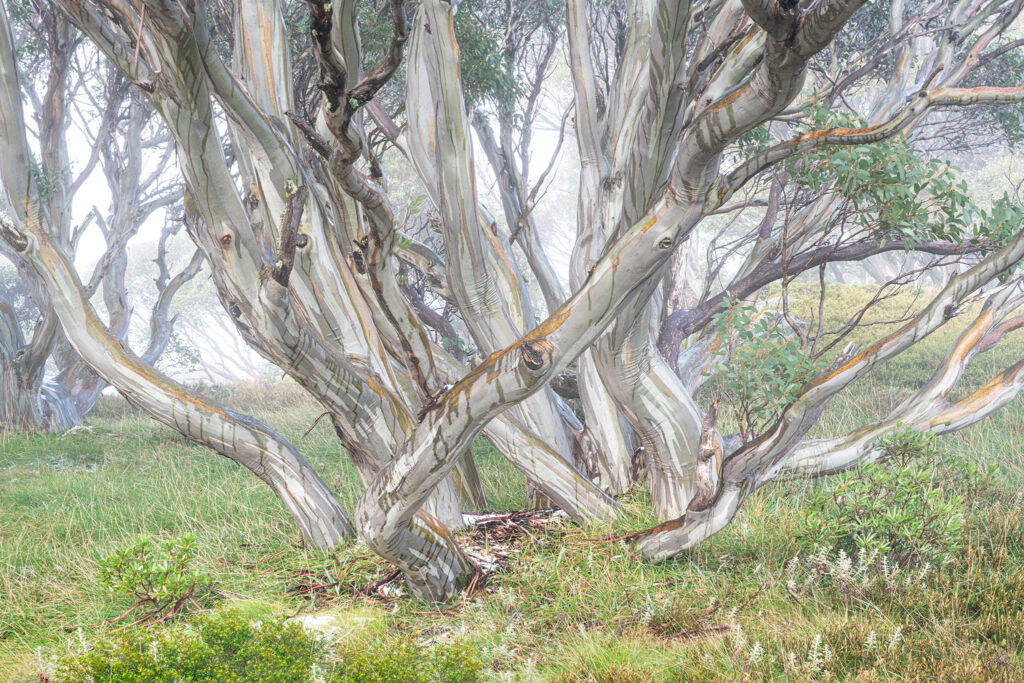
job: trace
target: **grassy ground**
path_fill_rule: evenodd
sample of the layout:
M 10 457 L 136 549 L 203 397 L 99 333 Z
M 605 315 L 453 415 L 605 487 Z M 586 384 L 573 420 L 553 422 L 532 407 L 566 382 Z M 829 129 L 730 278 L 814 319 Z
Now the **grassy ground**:
M 346 638 L 357 632 L 428 643 L 461 640 L 481 656 L 488 680 L 614 681 L 821 680 L 1024 680 L 1024 402 L 1020 399 L 985 422 L 942 441 L 945 449 L 997 467 L 995 478 L 964 503 L 966 541 L 946 567 L 908 566 L 893 579 L 874 566 L 853 582 L 825 578 L 804 560 L 795 563 L 805 518 L 802 502 L 820 483 L 801 481 L 780 483 L 754 495 L 728 530 L 682 558 L 655 566 L 640 563 L 632 547 L 592 539 L 649 525 L 642 492 L 624 500 L 625 516 L 611 527 L 554 526 L 521 539 L 516 562 L 489 582 L 489 592 L 436 612 L 406 597 L 382 604 L 353 593 L 390 570 L 359 544 L 330 553 L 306 552 L 274 497 L 245 471 L 128 410 L 119 399 L 105 399 L 86 430 L 59 436 L 0 434 L 0 680 L 31 681 L 47 661 L 118 627 L 103 623 L 131 606 L 99 586 L 99 560 L 142 533 L 159 539 L 194 534 L 200 548 L 196 567 L 212 577 L 218 599 L 258 615 L 317 612 Z M 302 438 L 319 411 L 285 384 L 271 392 L 234 392 L 223 399 L 266 420 L 296 443 L 351 510 L 359 489 L 325 422 Z M 836 433 L 877 416 L 925 379 L 951 337 L 949 332 L 885 368 L 837 400 L 820 424 L 821 433 Z M 482 443 L 476 449 L 494 509 L 517 509 L 524 503 L 522 478 Z M 1024 347 L 1018 339 L 980 358 L 969 379 L 976 383 L 1015 361 Z M 339 586 L 311 596 L 288 591 L 311 576 Z

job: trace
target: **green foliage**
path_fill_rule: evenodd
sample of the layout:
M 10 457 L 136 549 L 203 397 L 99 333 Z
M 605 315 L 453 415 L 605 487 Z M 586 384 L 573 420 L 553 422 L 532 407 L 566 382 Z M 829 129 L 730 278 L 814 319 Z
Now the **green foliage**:
M 722 311 L 714 315 L 715 329 L 720 338 L 728 341 L 714 353 L 721 359 L 715 364 L 713 373 L 719 388 L 724 394 L 728 408 L 732 412 L 744 434 L 755 435 L 777 418 L 783 409 L 794 400 L 804 383 L 818 371 L 819 365 L 802 347 L 800 341 L 792 334 L 787 334 L 779 317 L 759 313 L 755 307 L 735 300 L 727 300 L 722 302 Z
M 175 616 L 195 602 L 195 596 L 198 589 L 208 582 L 208 578 L 191 568 L 197 553 L 195 537 L 189 535 L 179 538 L 173 538 L 158 544 L 146 537 L 140 538 L 130 545 L 121 548 L 100 562 L 100 583 L 109 592 L 130 597 L 136 601 L 132 609 L 143 608 L 147 610 L 141 620 L 165 620 Z
M 183 372 L 195 371 L 201 367 L 201 355 L 197 347 L 186 338 L 177 330 L 172 330 L 167 346 L 159 359 L 160 365 Z
M 1024 70 L 1024 53 L 1018 49 L 1011 49 L 971 71 L 965 80 L 965 87 L 979 86 L 1012 87 L 1019 85 L 1017 78 Z M 1018 148 L 1024 140 L 1024 103 L 983 107 L 978 109 L 977 115 L 992 121 L 1011 147 Z M 998 49 L 1003 46 L 997 46 L 993 50 Z
M 449 337 L 445 337 L 441 339 L 441 344 L 444 349 L 450 353 L 456 354 L 465 357 L 471 357 L 476 354 L 477 350 L 469 346 L 461 336 L 457 336 L 453 338 Z
M 996 245 L 1004 244 L 1014 236 L 1024 221 L 1024 210 L 1019 203 L 1012 200 L 1005 192 L 1002 197 L 996 200 L 987 212 L 981 212 L 985 223 L 985 236 Z M 1003 282 L 1012 272 L 1016 272 L 1023 265 L 1019 262 L 1000 277 Z
M 423 209 L 424 203 L 426 199 L 426 195 L 421 193 L 416 195 L 410 196 L 408 201 L 407 212 L 410 215 L 415 215 L 420 213 Z
M 473 7 L 479 0 L 468 0 L 461 4 L 454 20 L 455 31 L 460 53 L 460 69 L 462 76 L 464 96 L 468 107 L 487 102 L 500 108 L 511 109 L 523 92 L 523 85 L 517 76 L 513 65 L 509 64 L 501 54 L 498 34 L 487 30 L 474 16 Z
M 502 56 L 499 42 L 500 34 L 487 28 L 474 16 L 474 10 L 479 9 L 486 11 L 486 7 L 476 8 L 481 0 L 467 0 L 461 4 L 454 18 L 454 28 L 460 56 L 459 64 L 462 80 L 464 97 L 469 107 L 485 102 L 501 107 L 511 107 L 521 95 L 523 87 L 512 66 Z M 392 29 L 390 15 L 366 2 L 360 6 L 358 19 L 365 67 L 370 68 L 383 58 L 391 39 Z M 404 80 L 405 64 L 396 75 L 398 80 Z
M 60 188 L 63 181 L 63 177 L 69 169 L 45 169 L 40 161 L 33 155 L 30 159 L 30 169 L 32 178 L 35 182 L 41 200 L 46 201 Z
M 9 20 L 12 28 L 18 37 L 16 48 L 16 57 L 22 68 L 31 64 L 30 70 L 37 66 L 36 62 L 46 57 L 46 42 L 38 38 L 39 33 L 33 23 L 38 22 L 38 12 L 30 0 L 8 0 L 6 4 Z
M 384 603 L 341 597 L 388 573 L 391 567 L 360 543 L 327 554 L 298 546 L 295 530 L 278 499 L 247 471 L 140 415 L 119 396 L 105 396 L 91 419 L 95 433 L 76 432 L 63 439 L 47 434 L 0 434 L 0 564 L 9 590 L 0 599 L 0 680 L 20 683 L 57 682 L 51 659 L 106 637 L 107 621 L 129 606 L 100 588 L 96 560 L 129 534 L 196 534 L 199 554 L 194 566 L 209 574 L 222 592 L 245 602 L 245 616 L 254 620 L 332 606 L 312 618 L 322 624 L 333 613 L 342 650 L 321 664 L 329 683 L 347 653 L 380 639 L 442 640 L 464 634 L 483 662 L 482 680 L 565 681 L 803 681 L 826 643 L 833 654 L 812 680 L 1019 681 L 1024 658 L 1024 470 L 1019 456 L 1024 435 L 1024 400 L 1018 399 L 984 422 L 942 439 L 942 445 L 979 466 L 969 478 L 950 454 L 932 466 L 944 489 L 970 499 L 961 550 L 954 565 L 933 568 L 920 580 L 921 564 L 898 571 L 899 589 L 888 589 L 881 566 L 872 565 L 868 588 L 841 591 L 832 575 L 805 589 L 806 572 L 787 572 L 805 525 L 807 495 L 822 484 L 801 479 L 781 481 L 752 495 L 732 525 L 689 554 L 657 565 L 643 563 L 628 542 L 596 543 L 593 538 L 621 535 L 657 524 L 642 489 L 621 498 L 623 513 L 614 523 L 578 526 L 566 522 L 522 538 L 510 568 L 491 577 L 487 594 L 459 601 L 455 610 L 425 612 L 417 601 L 401 599 Z M 293 383 L 216 388 L 218 399 L 264 420 L 297 443 L 350 510 L 362 486 L 348 459 L 338 457 L 337 439 L 326 420 L 301 438 L 323 409 Z M 912 388 L 924 383 L 972 316 L 965 314 L 835 398 L 811 437 L 845 433 L 888 413 Z M 523 510 L 525 479 L 485 440 L 473 449 L 494 510 Z M 1019 358 L 1019 348 L 1011 342 L 980 355 L 964 377 L 968 393 Z M 304 568 L 343 582 L 338 592 L 326 592 L 315 600 L 288 592 Z M 55 454 L 93 454 L 104 463 L 96 472 L 58 471 L 44 464 Z M 849 307 L 873 296 L 874 288 L 835 285 L 829 289 L 829 308 Z M 918 295 L 909 291 L 883 303 L 870 320 L 895 319 Z M 189 630 L 192 616 L 147 629 L 151 640 L 166 630 Z M 893 326 L 876 326 L 850 336 L 865 345 Z M 62 630 L 82 625 L 81 636 Z M 983 483 L 995 467 L 995 482 Z
M 300 624 L 279 618 L 255 621 L 237 609 L 199 615 L 187 625 L 174 628 L 126 630 L 99 641 L 85 651 L 67 656 L 58 663 L 55 680 L 63 683 L 177 683 L 181 681 L 231 683 L 472 683 L 481 680 L 481 661 L 474 650 L 459 643 L 428 648 L 406 640 L 367 643 L 358 638 L 343 642 L 335 653 L 328 650 L 326 639 L 304 629 Z
M 904 239 L 908 250 L 918 243 L 935 240 L 964 241 L 972 239 L 986 240 L 992 247 L 998 247 L 1012 235 L 1012 229 L 1024 216 L 1024 211 L 1005 195 L 988 211 L 976 204 L 971 197 L 966 183 L 951 164 L 922 156 L 901 136 L 876 144 L 844 146 L 838 145 L 823 146 L 787 162 L 787 166 L 799 189 L 815 194 L 832 191 L 848 202 L 853 220 L 881 241 Z M 812 104 L 806 109 L 808 130 L 865 127 L 865 122 L 854 115 L 829 108 L 816 98 L 812 98 Z
M 842 549 L 851 557 L 863 552 L 888 560 L 902 567 L 915 563 L 948 564 L 956 558 L 962 546 L 965 519 L 963 499 L 944 482 L 970 480 L 973 475 L 959 460 L 943 461 L 946 455 L 937 449 L 931 435 L 900 429 L 878 443 L 891 462 L 863 466 L 841 476 L 832 484 L 818 488 L 808 497 L 805 525 L 800 537 L 803 549 L 810 552 L 819 547 Z M 936 461 L 944 465 L 935 468 Z
M 744 133 L 737 139 L 736 144 L 741 155 L 745 157 L 752 156 L 767 149 L 770 144 L 769 126 L 767 123 L 750 130 Z
M 239 614 L 228 611 L 220 614 L 198 616 L 188 628 L 168 629 L 155 636 L 145 630 L 127 630 L 98 642 L 84 654 L 68 656 L 59 663 L 56 680 L 65 683 L 177 683 L 182 681 L 220 683 L 309 683 L 314 665 L 323 665 L 324 645 L 298 624 L 277 620 L 254 622 Z
M 424 648 L 406 639 L 390 643 L 381 641 L 370 645 L 359 644 L 345 648 L 339 652 L 339 672 L 331 679 L 332 683 L 470 683 L 481 680 L 482 664 L 477 654 L 467 646 L 459 644 L 438 646 L 434 649 Z

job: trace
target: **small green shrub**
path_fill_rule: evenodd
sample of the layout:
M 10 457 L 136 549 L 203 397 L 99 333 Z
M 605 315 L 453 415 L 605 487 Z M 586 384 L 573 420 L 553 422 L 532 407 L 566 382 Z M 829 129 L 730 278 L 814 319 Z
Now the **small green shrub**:
M 128 596 L 136 601 L 130 612 L 140 608 L 146 610 L 139 622 L 167 620 L 176 616 L 191 605 L 198 606 L 195 594 L 210 582 L 206 576 L 191 568 L 197 554 L 195 537 L 184 536 L 178 539 L 170 539 L 158 544 L 146 537 L 139 538 L 131 544 L 121 548 L 100 562 L 101 571 L 100 582 L 111 593 Z
M 56 680 L 65 683 L 169 683 L 206 681 L 221 683 L 309 683 L 314 664 L 323 664 L 324 649 L 320 641 L 297 624 L 276 620 L 253 622 L 236 613 L 224 612 L 211 615 L 200 615 L 186 628 L 167 629 L 156 635 L 146 629 L 130 629 L 97 643 L 86 654 L 67 658 L 59 663 Z
M 863 466 L 838 477 L 832 482 L 815 490 L 809 497 L 800 540 L 801 548 L 810 554 L 820 547 L 844 550 L 851 558 L 863 551 L 904 567 L 912 563 L 948 564 L 961 550 L 965 520 L 965 503 L 949 483 L 959 480 L 970 480 L 973 475 L 962 464 L 947 457 L 936 448 L 933 439 L 905 430 L 899 430 L 879 444 L 887 451 L 889 462 Z M 952 468 L 957 474 L 950 479 L 942 473 Z
M 364 643 L 344 648 L 338 654 L 339 670 L 332 679 L 332 683 L 472 683 L 481 680 L 482 663 L 475 651 L 463 644 L 440 645 L 431 650 L 406 640 L 389 642 L 378 642 L 368 646 Z
M 784 408 L 795 399 L 800 389 L 819 370 L 821 363 L 808 354 L 792 331 L 787 330 L 780 316 L 771 315 L 734 299 L 722 301 L 722 310 L 714 316 L 716 332 L 726 343 L 715 353 L 720 359 L 714 366 L 714 379 L 726 399 L 725 403 L 737 422 L 742 433 L 751 436 L 759 433 L 779 416 Z
M 99 641 L 82 654 L 67 656 L 58 663 L 54 683 L 196 683 L 208 681 L 219 683 L 472 683 L 481 680 L 482 664 L 476 652 L 462 643 L 425 647 L 408 640 L 367 641 L 363 639 L 344 640 L 334 652 L 328 650 L 325 640 L 305 630 L 300 624 L 279 618 L 255 622 L 239 611 L 227 609 L 199 615 L 185 623 L 144 629 L 128 629 Z
M 878 444 L 885 453 L 884 460 L 902 466 L 909 464 L 914 460 L 923 459 L 935 460 L 941 458 L 946 454 L 938 447 L 935 435 L 930 432 L 925 432 L 908 429 L 899 424 L 897 428 L 880 439 Z
M 885 453 L 885 461 L 898 466 L 905 466 L 916 460 L 925 461 L 932 469 L 935 481 L 945 492 L 966 497 L 987 496 L 994 499 L 1012 499 L 1013 494 L 999 484 L 999 466 L 993 462 L 978 462 L 958 452 L 951 452 L 939 447 L 936 436 L 930 432 L 919 432 L 899 425 L 896 430 L 882 438 L 879 442 Z

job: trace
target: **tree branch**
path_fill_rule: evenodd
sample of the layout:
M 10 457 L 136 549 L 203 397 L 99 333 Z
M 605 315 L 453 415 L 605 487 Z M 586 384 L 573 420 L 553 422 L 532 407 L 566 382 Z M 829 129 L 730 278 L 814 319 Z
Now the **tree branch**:
M 271 272 L 273 278 L 283 287 L 288 288 L 289 279 L 294 263 L 295 253 L 298 241 L 298 232 L 308 192 L 306 185 L 301 185 L 287 197 L 287 207 L 281 222 L 280 235 L 280 244 L 277 257 Z
M 987 87 L 967 88 L 942 88 L 919 92 L 906 107 L 887 121 L 876 125 L 857 129 L 845 128 L 833 128 L 809 132 L 778 144 L 756 155 L 729 173 L 720 184 L 718 202 L 723 203 L 752 178 L 767 167 L 786 159 L 825 145 L 852 145 L 869 144 L 890 138 L 913 126 L 929 109 L 939 106 L 970 106 L 978 104 L 1011 104 L 1024 102 L 1024 86 L 1008 88 Z

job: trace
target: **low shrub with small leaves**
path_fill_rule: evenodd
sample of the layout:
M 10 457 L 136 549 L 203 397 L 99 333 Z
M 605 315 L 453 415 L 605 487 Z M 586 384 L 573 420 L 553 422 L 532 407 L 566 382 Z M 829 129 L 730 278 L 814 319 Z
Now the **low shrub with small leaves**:
M 133 543 L 120 549 L 100 562 L 101 570 L 100 582 L 111 593 L 129 596 L 136 601 L 130 612 L 139 609 L 145 610 L 137 622 L 161 621 L 174 617 L 190 607 L 198 607 L 197 594 L 210 580 L 192 568 L 197 553 L 195 538 L 189 535 L 157 543 L 146 537 L 139 538 Z
M 182 681 L 220 683 L 309 683 L 315 665 L 322 665 L 325 653 L 322 643 L 298 624 L 277 620 L 253 622 L 238 613 L 224 612 L 197 616 L 188 626 L 162 630 L 156 633 L 146 629 L 128 629 L 115 636 L 99 641 L 85 654 L 66 658 L 59 665 L 55 679 L 61 683 L 178 683 Z
M 421 646 L 406 640 L 368 644 L 360 643 L 346 647 L 338 652 L 338 672 L 330 679 L 332 683 L 472 683 L 481 680 L 482 664 L 476 652 L 462 644 L 447 644 L 429 648 Z
M 879 444 L 886 452 L 887 462 L 863 466 L 841 476 L 812 492 L 807 501 L 807 511 L 800 539 L 801 548 L 811 554 L 818 548 L 840 549 L 852 557 L 864 551 L 900 566 L 928 563 L 944 565 L 952 561 L 961 549 L 965 520 L 965 503 L 953 484 L 972 481 L 976 474 L 967 468 L 965 461 L 949 459 L 938 449 L 930 437 L 905 430 L 898 430 Z
M 83 652 L 65 657 L 57 666 L 54 683 L 258 683 L 472 683 L 481 680 L 482 663 L 475 651 L 462 643 L 423 646 L 407 639 L 368 642 L 360 637 L 340 642 L 335 651 L 327 648 L 327 639 L 305 630 L 300 624 L 279 618 L 256 622 L 235 610 L 222 610 L 198 615 L 186 623 L 142 629 L 128 629 L 97 642 Z

